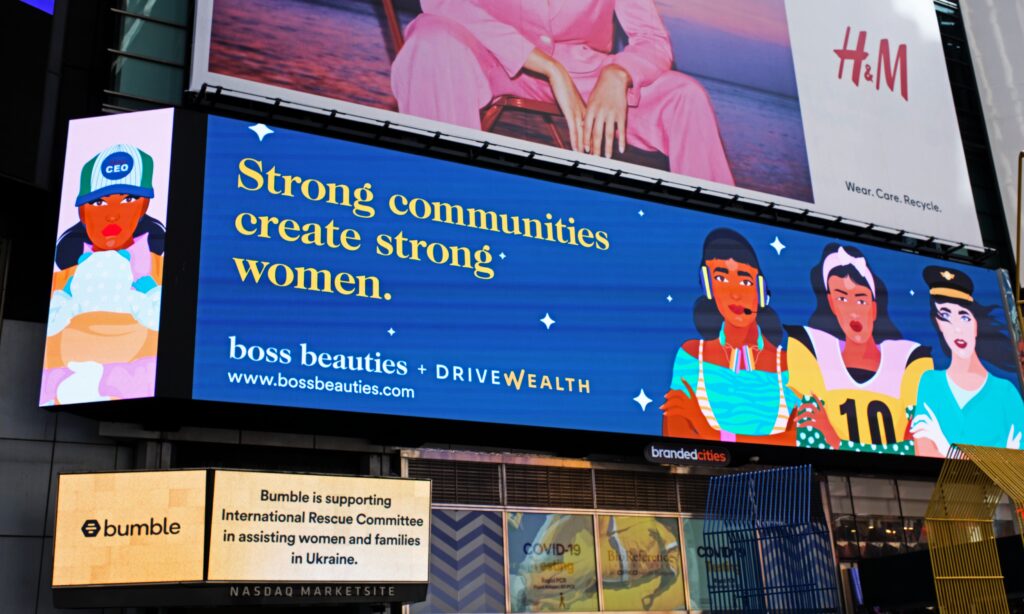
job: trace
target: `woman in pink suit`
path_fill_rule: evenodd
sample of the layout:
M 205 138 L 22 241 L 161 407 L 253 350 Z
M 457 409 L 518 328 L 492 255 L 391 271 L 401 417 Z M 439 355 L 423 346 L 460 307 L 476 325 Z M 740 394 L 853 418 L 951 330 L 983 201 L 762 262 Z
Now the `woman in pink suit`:
M 673 60 L 670 41 L 652 0 L 421 0 L 423 11 L 406 29 L 407 41 L 392 66 L 392 88 L 401 112 L 477 129 L 481 128 L 479 111 L 496 97 L 506 95 L 557 103 L 566 119 L 573 150 L 611 157 L 614 141 L 622 154 L 627 144 L 667 154 L 672 172 L 731 185 L 735 183 L 723 148 L 711 102 L 702 86 L 694 78 L 671 69 Z M 628 37 L 628 43 L 620 53 L 612 53 L 615 17 Z

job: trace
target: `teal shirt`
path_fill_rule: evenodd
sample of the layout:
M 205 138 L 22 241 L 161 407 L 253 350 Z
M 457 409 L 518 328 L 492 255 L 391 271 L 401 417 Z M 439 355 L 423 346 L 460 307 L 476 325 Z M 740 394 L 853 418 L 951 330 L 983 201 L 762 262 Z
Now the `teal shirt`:
M 1018 434 L 1024 426 L 1024 402 L 1018 389 L 1008 380 L 989 374 L 983 387 L 961 409 L 950 389 L 945 370 L 934 370 L 923 373 L 920 381 L 915 415 L 923 414 L 925 403 L 935 415 L 948 442 L 952 444 L 965 444 L 1005 448 L 1011 425 Z
M 734 434 L 757 436 L 770 435 L 778 416 L 779 400 L 778 378 L 776 372 L 754 371 L 735 371 L 704 360 L 705 387 L 710 405 L 721 428 Z M 680 347 L 675 360 L 670 388 L 687 392 L 681 377 L 696 391 L 698 383 L 698 360 Z M 783 371 L 782 379 L 787 407 L 792 408 L 798 404 L 798 397 L 788 388 L 789 372 Z

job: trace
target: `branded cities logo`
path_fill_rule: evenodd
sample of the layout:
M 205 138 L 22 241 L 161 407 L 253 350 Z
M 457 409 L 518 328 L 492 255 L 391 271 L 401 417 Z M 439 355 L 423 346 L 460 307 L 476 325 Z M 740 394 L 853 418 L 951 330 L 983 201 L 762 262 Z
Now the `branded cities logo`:
M 148 522 L 132 523 L 111 523 L 108 519 L 101 520 L 89 519 L 84 522 L 81 528 L 83 536 L 87 538 L 102 537 L 124 537 L 178 535 L 181 531 L 181 525 L 177 522 L 172 522 L 165 516 L 161 521 L 151 517 Z
M 692 446 L 678 446 L 668 447 L 656 444 L 650 444 L 645 449 L 645 457 L 649 462 L 662 464 L 713 465 L 728 465 L 731 459 L 728 450 L 724 448 L 700 445 Z
M 876 61 L 873 67 L 870 61 L 870 53 L 867 49 L 867 32 L 863 30 L 859 32 L 855 49 L 849 47 L 851 27 L 847 26 L 842 48 L 833 51 L 839 58 L 838 79 L 843 80 L 847 61 L 851 62 L 850 78 L 855 86 L 859 87 L 862 79 L 868 83 L 875 83 L 875 90 L 880 90 L 884 79 L 887 88 L 895 94 L 897 81 L 899 81 L 899 94 L 904 100 L 909 101 L 908 83 L 907 44 L 900 44 L 893 57 L 889 38 L 882 38 L 879 42 Z

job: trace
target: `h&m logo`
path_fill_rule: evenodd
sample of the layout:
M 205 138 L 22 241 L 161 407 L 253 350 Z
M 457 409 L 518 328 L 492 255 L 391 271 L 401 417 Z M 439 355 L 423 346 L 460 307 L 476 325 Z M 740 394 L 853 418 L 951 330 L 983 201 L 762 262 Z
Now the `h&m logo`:
M 117 524 L 105 519 L 101 522 L 95 519 L 89 519 L 84 522 L 81 528 L 83 536 L 87 538 L 92 538 L 97 536 L 110 537 L 178 535 L 181 531 L 181 525 L 177 522 L 170 522 L 166 516 L 160 522 L 151 517 L 148 522 Z
M 905 43 L 898 46 L 894 55 L 891 50 L 889 38 L 880 39 L 877 53 L 877 59 L 874 66 L 869 62 L 870 52 L 866 50 L 867 40 L 867 32 L 862 30 L 858 33 L 856 47 L 851 49 L 849 45 L 851 32 L 851 27 L 847 26 L 842 48 L 833 50 L 839 58 L 838 80 L 843 80 L 847 60 L 852 63 L 851 79 L 854 85 L 859 87 L 862 78 L 869 83 L 874 82 L 876 90 L 880 90 L 884 77 L 885 84 L 891 92 L 896 92 L 897 80 L 900 96 L 909 102 L 907 46 Z

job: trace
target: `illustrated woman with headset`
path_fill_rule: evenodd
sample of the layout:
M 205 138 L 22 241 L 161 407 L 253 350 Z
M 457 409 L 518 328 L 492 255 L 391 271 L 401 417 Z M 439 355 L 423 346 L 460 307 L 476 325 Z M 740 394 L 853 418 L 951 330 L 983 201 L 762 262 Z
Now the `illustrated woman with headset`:
M 699 273 L 703 294 L 694 304 L 693 319 L 700 338 L 686 341 L 677 352 L 669 391 L 663 406 L 663 434 L 666 436 L 795 445 L 795 428 L 790 416 L 799 399 L 789 390 L 786 352 L 781 347 L 783 332 L 778 316 L 769 306 L 770 294 L 755 252 L 749 242 L 734 230 L 719 228 L 709 233 L 705 240 Z

